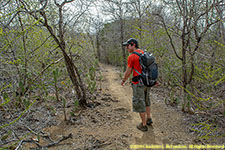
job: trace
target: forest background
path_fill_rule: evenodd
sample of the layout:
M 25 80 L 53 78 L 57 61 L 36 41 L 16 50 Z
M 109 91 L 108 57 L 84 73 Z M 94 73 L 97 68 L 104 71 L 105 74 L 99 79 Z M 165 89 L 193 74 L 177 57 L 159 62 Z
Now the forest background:
M 207 139 L 213 137 L 225 137 L 216 133 L 218 128 L 224 127 L 225 111 L 225 31 L 224 12 L 225 4 L 224 0 L 163 0 L 159 1 L 139 0 L 45 0 L 0 0 L 0 7 L 0 114 L 0 124 L 1 146 L 8 143 L 4 141 L 11 134 L 17 135 L 12 126 L 17 124 L 25 114 L 27 115 L 38 102 L 57 101 L 65 108 L 69 99 L 73 101 L 74 107 L 87 107 L 98 87 L 96 82 L 102 79 L 101 72 L 98 71 L 99 62 L 115 65 L 121 68 L 121 76 L 125 70 L 128 53 L 122 43 L 132 37 L 138 39 L 141 49 L 149 51 L 155 55 L 159 68 L 159 80 L 162 88 L 166 89 L 169 97 L 165 97 L 165 103 L 180 107 L 184 113 L 206 116 L 208 120 L 195 125 L 200 127 L 194 132 L 199 133 L 205 131 L 203 137 Z M 55 112 L 55 107 L 45 106 Z M 76 112 L 71 111 L 71 116 Z M 15 144 L 19 140 L 14 140 Z

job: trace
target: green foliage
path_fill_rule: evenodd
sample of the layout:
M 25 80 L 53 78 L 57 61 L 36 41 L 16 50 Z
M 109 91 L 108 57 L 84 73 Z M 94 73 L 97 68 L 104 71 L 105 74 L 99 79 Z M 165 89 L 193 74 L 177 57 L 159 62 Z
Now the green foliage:
M 75 113 L 79 105 L 79 101 L 76 99 L 74 99 L 74 106 L 70 113 L 72 115 L 70 116 L 75 116 Z
M 123 59 L 122 56 L 122 52 L 119 52 L 122 50 L 118 49 L 117 51 L 113 50 L 108 54 L 107 59 L 109 60 L 110 64 L 114 65 L 118 65 L 121 66 L 122 64 Z
M 22 94 L 23 93 L 25 92 L 25 88 L 23 82 L 24 81 L 19 81 L 19 88 Z
M 67 120 L 66 113 L 66 102 L 65 98 L 62 98 L 63 106 L 64 118 L 65 122 Z
M 10 136 L 12 135 L 12 131 L 10 129 L 7 134 L 4 134 L 4 135 L 0 137 L 2 139 L 0 140 L 5 140 Z
M 206 64 L 207 66 L 205 68 L 201 69 L 197 66 L 195 66 L 195 68 L 197 72 L 197 76 L 194 76 L 194 78 L 198 81 L 212 81 L 211 85 L 212 84 L 216 85 L 218 84 L 224 80 L 225 78 L 225 76 L 224 76 L 220 79 L 217 81 L 214 80 L 218 78 L 217 75 L 220 74 L 221 74 L 222 68 L 212 69 L 210 65 L 209 67 L 208 64 Z
M 25 98 L 23 99 L 23 103 L 27 109 L 28 106 L 29 108 L 30 102 L 30 100 Z
M 189 95 L 187 95 L 187 106 L 188 110 L 190 110 L 191 104 L 191 96 Z
M 221 83 L 224 83 L 225 81 L 225 73 L 222 78 L 217 81 L 216 80 L 215 86 L 216 86 Z
M 190 106 L 190 101 L 194 103 L 193 104 L 197 107 L 196 110 L 211 110 L 217 107 L 221 104 L 225 102 L 225 100 L 213 101 L 214 99 L 212 96 L 208 95 L 207 94 L 207 98 L 199 97 L 195 95 L 195 94 L 191 92 L 186 88 L 185 90 L 188 94 L 187 98 Z M 195 90 L 200 94 L 198 95 L 202 95 L 202 93 L 196 89 Z M 203 103 L 205 103 L 205 106 L 200 105 Z M 206 103 L 206 102 L 209 102 L 207 106 Z M 182 86 L 179 87 L 183 88 Z
M 3 30 L 4 29 L 0 28 L 0 35 L 3 35 Z
M 56 112 L 56 108 L 53 106 L 46 105 L 45 107 L 49 110 L 50 110 L 52 114 L 55 114 Z
M 96 60 L 90 59 L 90 63 L 86 64 L 85 67 L 86 72 L 85 77 L 85 82 L 87 85 L 87 87 L 90 93 L 92 94 L 96 91 L 97 81 L 96 83 L 97 77 L 96 73 L 97 74 L 98 65 L 98 61 Z
M 88 85 L 88 88 L 92 94 L 95 90 L 96 88 L 96 67 L 92 66 L 89 68 L 88 74 L 86 76 L 87 80 L 86 81 Z
M 10 99 L 7 93 L 3 92 L 2 96 L 3 94 L 3 98 L 4 102 L 0 104 L 0 108 L 1 107 L 9 103 L 10 101 Z
M 171 86 L 168 88 L 170 88 L 170 92 L 169 93 L 167 98 L 166 96 L 165 100 L 164 98 L 165 104 L 169 104 L 173 106 L 175 105 L 175 106 L 179 104 L 181 101 L 180 95 L 178 93 L 178 89 L 174 86 L 175 87 Z
M 217 136 L 213 133 L 217 132 L 218 128 L 219 127 L 215 124 L 213 123 L 209 123 L 208 124 L 209 120 L 206 120 L 206 121 L 194 124 L 190 124 L 194 127 L 196 128 L 191 128 L 192 131 L 202 134 L 199 137 L 199 139 L 204 139 L 209 140 L 211 138 L 218 138 L 225 137 L 225 135 L 221 135 Z M 199 129 L 196 129 L 197 128 Z
M 0 125 L 0 129 L 3 128 L 7 127 L 13 124 L 19 120 L 23 115 L 24 113 L 28 111 L 31 106 L 37 101 L 35 100 L 27 107 L 26 108 L 15 120 L 10 122 L 10 123 L 2 125 L 1 127 Z
M 225 48 L 225 45 L 215 40 L 214 41 L 215 43 L 224 48 Z
M 79 105 L 79 101 L 78 100 L 74 100 L 74 107 L 76 110 Z
M 57 78 L 59 77 L 59 69 L 57 68 L 54 70 L 53 71 L 54 82 L 57 82 Z

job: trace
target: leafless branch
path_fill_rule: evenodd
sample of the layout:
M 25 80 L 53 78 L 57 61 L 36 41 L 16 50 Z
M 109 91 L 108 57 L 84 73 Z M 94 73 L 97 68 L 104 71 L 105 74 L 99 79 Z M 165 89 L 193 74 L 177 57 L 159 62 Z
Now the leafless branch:
M 37 17 L 36 14 L 38 11 L 40 13 L 44 10 L 41 10 L 29 11 L 26 6 L 27 6 L 26 2 L 22 1 L 24 0 L 18 0 L 23 4 L 24 8 L 25 11 L 19 11 L 22 12 L 27 13 L 34 17 L 37 21 L 38 20 L 43 24 L 45 23 L 41 20 L 38 19 L 41 19 Z
M 62 138 L 55 142 L 53 142 L 47 145 L 43 146 L 41 145 L 36 141 L 32 139 L 28 140 L 21 140 L 19 144 L 16 148 L 15 150 L 19 150 L 19 149 L 22 145 L 24 143 L 34 143 L 39 147 L 33 149 L 40 149 L 49 148 L 54 146 L 65 140 L 70 139 L 68 138 L 72 138 L 72 134 L 70 133 L 69 135 L 65 136 L 62 137 Z
M 65 0 L 62 4 L 63 7 L 65 4 L 73 2 L 75 0 Z
M 195 45 L 195 47 L 193 53 L 191 54 L 192 56 L 195 55 L 195 54 L 199 47 L 201 40 L 212 25 L 215 24 L 221 20 L 217 20 L 213 22 L 212 23 L 207 25 L 204 29 L 204 31 L 200 33 L 200 34 L 199 36 L 196 28 L 195 26 L 194 29 L 195 33 L 195 37 L 197 41 L 197 43 Z
M 20 12 L 19 10 L 18 12 L 15 12 L 17 13 L 13 15 L 13 16 L 6 25 L 5 27 L 7 27 L 11 24 L 14 19 Z
M 55 5 L 58 7 L 60 7 L 60 4 L 57 3 L 56 0 L 54 0 Z
M 61 61 L 64 57 L 62 57 L 56 61 L 53 62 L 44 68 L 39 74 L 39 75 L 36 76 L 30 83 L 30 84 L 37 80 L 46 70 L 54 64 L 55 64 Z
M 5 4 L 1 5 L 1 9 L 2 8 L 9 4 L 11 0 L 8 0 Z M 4 1 L 3 0 L 3 2 L 4 2 Z
M 178 54 L 176 51 L 176 49 L 173 42 L 172 38 L 168 31 L 168 29 L 166 25 L 163 17 L 159 14 L 153 14 L 161 18 L 164 28 L 168 37 L 169 37 L 171 45 L 175 54 L 178 59 L 183 60 Z
M 71 22 L 73 19 L 74 21 L 75 16 L 76 18 L 76 19 L 73 24 L 74 27 L 76 23 L 77 23 L 81 16 L 85 14 L 86 11 L 87 13 L 88 8 L 91 4 L 90 2 L 83 11 L 77 15 L 74 15 L 70 20 L 65 23 L 64 27 L 65 29 L 65 26 Z M 81 5 L 81 11 L 82 9 L 83 5 L 82 7 Z
M 49 0 L 45 0 L 45 2 L 43 6 L 39 9 L 37 10 L 29 11 L 27 8 L 28 4 L 25 2 L 27 1 L 19 0 L 20 2 L 23 6 L 26 11 L 26 13 L 32 14 L 35 13 L 42 11 L 47 7 L 48 1 Z M 28 6 L 28 8 L 29 8 L 29 7 Z
M 184 15 L 183 12 L 181 8 L 178 0 L 176 0 L 176 3 L 179 9 L 180 14 L 183 16 Z
M 65 4 L 73 2 L 75 0 L 65 0 L 60 4 L 55 1 L 57 0 L 54 0 L 54 4 L 55 3 L 57 7 L 63 7 Z
M 30 52 L 28 55 L 31 55 L 37 50 L 44 45 L 51 36 L 50 36 L 46 38 L 45 41 L 42 42 L 41 45 L 40 45 Z
M 200 18 L 206 14 L 213 8 L 216 6 L 218 6 L 220 2 L 219 2 L 215 4 L 215 0 L 213 0 L 213 4 L 203 13 L 198 16 L 195 20 L 196 23 Z
M 39 9 L 42 10 L 43 10 L 47 7 L 48 1 L 49 0 L 45 0 L 45 3 L 42 8 Z

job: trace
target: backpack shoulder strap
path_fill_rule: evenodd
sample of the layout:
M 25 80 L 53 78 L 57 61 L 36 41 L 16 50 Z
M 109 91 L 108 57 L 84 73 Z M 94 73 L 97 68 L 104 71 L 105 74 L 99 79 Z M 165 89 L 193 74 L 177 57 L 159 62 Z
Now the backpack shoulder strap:
M 131 54 L 135 54 L 139 56 L 140 58 L 141 54 L 137 52 L 134 52 Z
M 140 58 L 141 56 L 141 54 L 137 52 L 133 52 L 132 54 L 135 54 L 139 56 Z M 134 68 L 133 69 L 140 75 L 142 74 Z
M 140 72 L 133 68 L 140 76 L 142 74 Z

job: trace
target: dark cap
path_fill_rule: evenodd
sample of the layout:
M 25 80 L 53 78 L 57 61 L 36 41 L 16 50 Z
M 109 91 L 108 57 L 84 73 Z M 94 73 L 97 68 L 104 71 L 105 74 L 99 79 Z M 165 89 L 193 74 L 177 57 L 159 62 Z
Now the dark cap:
M 124 46 L 126 46 L 130 44 L 135 44 L 138 49 L 138 41 L 136 39 L 132 38 L 131 38 L 126 41 L 128 42 L 124 42 L 123 45 Z

